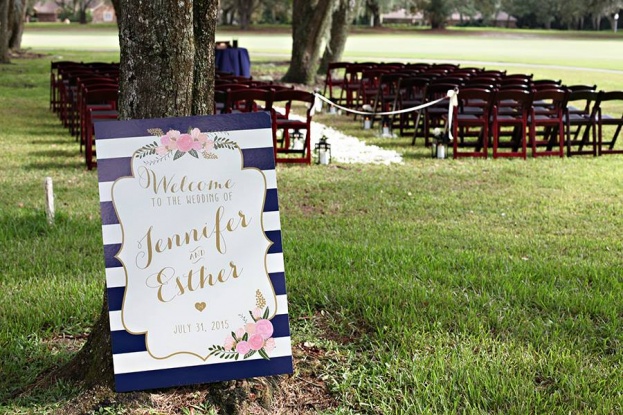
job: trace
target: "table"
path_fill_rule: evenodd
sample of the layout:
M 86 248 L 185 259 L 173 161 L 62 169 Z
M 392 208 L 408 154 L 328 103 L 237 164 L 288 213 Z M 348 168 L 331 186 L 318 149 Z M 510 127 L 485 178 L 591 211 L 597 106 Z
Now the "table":
M 217 70 L 223 72 L 230 73 L 237 76 L 243 76 L 247 78 L 251 76 L 250 70 L 251 66 L 248 50 L 245 48 L 235 48 L 218 49 L 215 50 L 215 61 Z

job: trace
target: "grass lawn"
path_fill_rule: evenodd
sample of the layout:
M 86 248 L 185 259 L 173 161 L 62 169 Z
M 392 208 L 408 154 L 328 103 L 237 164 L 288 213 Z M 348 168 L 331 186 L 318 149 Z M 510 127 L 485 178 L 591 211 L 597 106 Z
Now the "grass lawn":
M 623 412 L 623 311 L 622 294 L 623 165 L 621 156 L 550 158 L 524 160 L 432 160 L 421 143 L 412 147 L 408 137 L 382 141 L 347 117 L 319 116 L 315 118 L 371 143 L 402 152 L 404 165 L 342 165 L 277 168 L 288 295 L 296 368 L 284 387 L 292 384 L 297 407 L 319 414 L 615 414 Z M 76 48 L 32 43 L 35 35 L 59 29 L 42 26 L 26 32 L 25 46 L 47 55 L 38 59 L 15 59 L 12 65 L 0 66 L 0 196 L 0 413 L 216 414 L 202 387 L 185 389 L 174 399 L 175 390 L 139 395 L 104 394 L 90 400 L 76 386 L 63 384 L 30 393 L 18 393 L 44 372 L 69 360 L 100 311 L 104 274 L 96 171 L 87 172 L 77 144 L 48 109 L 49 61 L 56 58 L 91 61 L 118 60 L 118 51 L 92 45 L 74 32 Z M 597 57 L 621 39 L 554 36 L 511 37 L 511 31 L 487 35 L 359 34 L 350 41 L 368 43 L 369 56 L 387 60 L 419 58 L 414 52 L 403 56 L 393 41 L 403 37 L 417 37 L 422 59 L 452 59 L 468 47 L 470 60 L 495 63 L 486 67 L 514 65 L 512 71 L 532 72 L 539 77 L 560 77 L 567 83 L 596 83 L 602 89 L 623 88 L 622 56 L 590 60 L 577 57 L 580 45 Z M 287 34 L 244 36 L 236 32 L 224 32 L 222 36 L 237 36 L 257 59 L 253 73 L 282 70 L 274 61 L 288 55 Z M 58 217 L 53 227 L 46 224 L 43 185 L 46 176 L 53 177 Z M 462 45 L 447 55 L 434 55 L 428 42 Z M 558 53 L 532 52 L 544 41 Z M 346 58 L 362 58 L 354 45 Z M 517 53 L 505 54 L 511 43 Z M 576 65 L 595 69 L 577 71 Z

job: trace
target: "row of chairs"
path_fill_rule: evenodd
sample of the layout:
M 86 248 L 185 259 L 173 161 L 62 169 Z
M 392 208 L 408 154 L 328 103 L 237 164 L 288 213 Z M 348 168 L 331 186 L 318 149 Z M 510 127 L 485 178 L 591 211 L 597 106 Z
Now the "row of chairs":
M 76 139 L 79 143 L 80 152 L 84 152 L 86 165 L 89 170 L 96 166 L 93 126 L 95 120 L 117 119 L 117 112 L 119 67 L 117 63 L 93 62 L 53 61 L 51 65 L 50 78 L 50 109 L 58 115 L 62 123 Z
M 489 111 L 487 134 L 491 133 L 490 139 L 483 143 L 481 138 L 481 145 L 474 156 L 481 156 L 487 152 L 483 147 L 489 142 L 495 148 L 494 157 L 498 157 L 500 133 L 495 134 L 492 121 L 494 116 L 493 96 L 501 97 L 501 91 L 518 90 L 528 97 L 526 127 L 528 142 L 535 156 L 546 154 L 562 155 L 562 143 L 566 143 L 568 155 L 577 154 L 591 154 L 596 155 L 620 152 L 614 147 L 620 131 L 621 117 L 605 114 L 603 103 L 608 107 L 617 107 L 609 103 L 619 100 L 617 92 L 599 94 L 596 90 L 596 85 L 562 85 L 561 80 L 537 79 L 528 74 L 511 74 L 501 71 L 470 67 L 464 68 L 454 64 L 417 64 L 403 65 L 396 63 L 375 64 L 338 62 L 330 65 L 325 81 L 324 95 L 337 104 L 353 108 L 363 108 L 373 112 L 400 110 L 420 105 L 444 97 L 449 89 L 460 89 L 459 98 L 467 90 L 485 90 L 481 94 L 487 99 Z M 409 112 L 386 118 L 387 122 L 402 135 L 413 134 L 412 145 L 418 136 L 423 136 L 426 147 L 431 145 L 435 128 L 443 127 L 447 118 L 448 104 L 445 100 L 442 104 L 419 111 Z M 530 125 L 536 126 L 545 122 L 543 113 L 548 106 L 541 105 L 542 98 L 534 98 L 534 93 L 548 90 L 562 90 L 561 115 L 563 123 L 558 135 L 562 137 L 556 151 L 551 148 L 553 144 L 551 133 L 547 139 L 536 139 L 537 131 L 530 134 Z M 519 107 L 497 106 L 497 128 Z M 471 119 L 475 114 L 456 114 L 461 122 L 482 123 Z M 460 147 L 466 146 L 464 137 L 455 144 Z M 614 131 L 608 131 L 608 138 L 604 135 L 606 126 L 612 126 Z M 474 105 L 463 106 L 470 111 L 474 112 Z M 542 145 L 550 149 L 544 152 L 538 150 Z M 382 117 L 372 116 L 372 124 Z M 525 157 L 523 147 L 518 156 Z M 467 135 L 473 135 L 472 128 L 467 130 Z M 498 145 L 495 144 L 494 136 L 498 136 Z M 521 144 L 520 136 L 513 139 Z M 581 104 L 581 111 L 573 106 Z M 548 126 L 548 132 L 556 127 Z M 514 155 L 517 151 L 508 153 Z
M 615 148 L 616 141 L 623 125 L 623 115 L 616 117 L 605 114 L 602 108 L 603 104 L 615 101 L 623 103 L 623 91 L 570 90 L 565 88 L 533 90 L 518 89 L 492 90 L 480 88 L 466 88 L 460 90 L 458 95 L 459 105 L 455 107 L 452 127 L 454 158 L 463 157 L 487 157 L 489 144 L 491 144 L 493 157 L 519 157 L 526 159 L 529 147 L 533 157 L 550 156 L 567 156 L 586 154 L 595 156 L 605 154 L 622 154 L 623 150 Z M 605 130 L 613 126 L 606 138 Z
M 250 86 L 243 84 L 237 87 L 232 86 L 221 88 L 217 85 L 215 91 L 215 104 L 217 113 L 238 113 L 263 111 L 271 116 L 272 133 L 275 155 L 275 161 L 281 163 L 311 163 L 311 126 L 315 97 L 312 93 L 280 85 L 267 84 Z M 305 114 L 301 116 L 294 116 L 293 111 L 294 107 L 297 113 Z
M 223 113 L 265 111 L 270 113 L 276 161 L 290 163 L 311 163 L 311 141 L 310 132 L 314 95 L 308 92 L 277 84 L 217 73 L 215 85 L 215 113 Z M 80 144 L 80 152 L 84 150 L 85 162 L 88 169 L 97 167 L 93 126 L 93 121 L 117 119 L 118 83 L 118 64 L 59 61 L 51 63 L 50 92 L 50 109 L 58 115 L 61 121 Z M 304 117 L 293 117 L 292 107 L 304 113 Z

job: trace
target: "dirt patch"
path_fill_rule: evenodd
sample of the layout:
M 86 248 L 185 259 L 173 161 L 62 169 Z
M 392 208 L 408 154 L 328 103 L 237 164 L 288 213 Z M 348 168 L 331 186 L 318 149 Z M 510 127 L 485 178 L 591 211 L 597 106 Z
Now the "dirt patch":
M 294 373 L 290 375 L 251 379 L 142 392 L 116 393 L 107 388 L 99 387 L 84 390 L 58 412 L 67 415 L 79 415 L 95 413 L 106 413 L 111 410 L 139 415 L 156 413 L 161 415 L 186 414 L 207 414 L 210 408 L 219 408 L 219 413 L 224 414 L 234 413 L 233 407 L 240 413 L 251 415 L 288 415 L 295 414 L 304 415 L 333 410 L 339 406 L 338 400 L 331 394 L 328 384 L 327 367 L 336 364 L 340 358 L 336 353 L 311 342 L 299 342 L 292 345 L 294 368 Z M 304 318 L 313 320 L 313 326 L 321 333 L 319 338 L 345 344 L 351 342 L 352 338 L 333 334 L 335 331 L 330 322 L 331 316 L 322 312 Z M 86 339 L 86 335 L 71 336 L 67 335 L 59 335 L 44 341 L 50 350 L 79 351 Z

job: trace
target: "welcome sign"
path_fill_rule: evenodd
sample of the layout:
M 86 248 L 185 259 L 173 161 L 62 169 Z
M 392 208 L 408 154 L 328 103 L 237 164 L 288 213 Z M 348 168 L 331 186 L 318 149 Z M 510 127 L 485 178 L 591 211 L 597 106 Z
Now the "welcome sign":
M 98 170 L 108 297 L 116 390 L 126 391 L 281 374 L 293 372 L 272 136 L 269 115 L 261 113 L 159 119 L 101 122 L 96 124 Z

